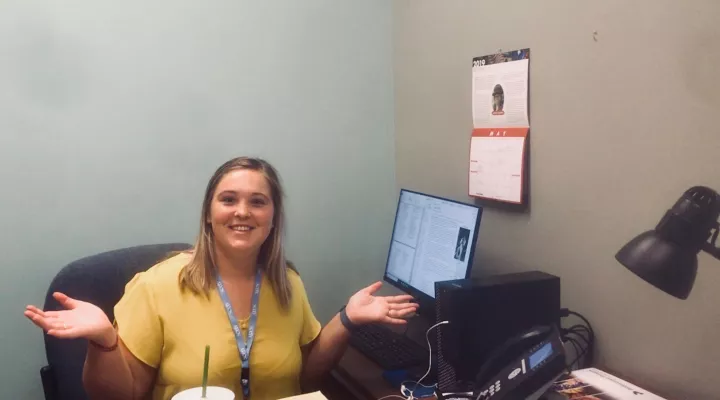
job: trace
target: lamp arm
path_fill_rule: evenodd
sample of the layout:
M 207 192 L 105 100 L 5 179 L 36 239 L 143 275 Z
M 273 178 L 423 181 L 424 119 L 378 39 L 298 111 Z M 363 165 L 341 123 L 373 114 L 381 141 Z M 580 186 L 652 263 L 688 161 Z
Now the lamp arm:
M 714 231 L 711 238 L 709 242 L 708 242 L 703 246 L 703 250 L 711 255 L 715 258 L 720 260 L 720 248 L 716 244 L 720 231 L 720 223 L 715 223 Z

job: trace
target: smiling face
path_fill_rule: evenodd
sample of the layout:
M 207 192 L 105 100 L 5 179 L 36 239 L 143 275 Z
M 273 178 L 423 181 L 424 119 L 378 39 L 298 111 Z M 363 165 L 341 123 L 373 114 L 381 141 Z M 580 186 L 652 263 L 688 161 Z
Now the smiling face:
M 275 214 L 272 191 L 264 174 L 259 171 L 248 169 L 235 169 L 224 175 L 218 183 L 211 200 L 207 220 L 211 227 L 217 249 L 232 257 L 243 257 L 250 256 L 257 257 L 263 244 L 271 233 Z

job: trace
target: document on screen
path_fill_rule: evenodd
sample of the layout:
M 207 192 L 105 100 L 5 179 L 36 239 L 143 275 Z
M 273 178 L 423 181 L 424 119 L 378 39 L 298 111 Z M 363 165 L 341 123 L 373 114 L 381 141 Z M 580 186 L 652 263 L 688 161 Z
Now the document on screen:
M 473 227 L 463 226 L 456 219 L 445 217 L 437 213 L 428 213 L 422 234 L 421 244 L 418 248 L 414 267 L 409 281 L 411 285 L 434 297 L 434 282 L 456 279 L 458 271 L 463 271 L 468 257 L 467 250 L 470 243 Z

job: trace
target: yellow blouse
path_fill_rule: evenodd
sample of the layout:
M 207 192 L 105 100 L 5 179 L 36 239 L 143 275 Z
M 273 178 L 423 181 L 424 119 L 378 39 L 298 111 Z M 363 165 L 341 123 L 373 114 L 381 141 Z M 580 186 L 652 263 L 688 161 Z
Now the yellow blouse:
M 241 362 L 234 335 L 222 302 L 216 290 L 211 291 L 209 298 L 195 295 L 188 290 L 181 292 L 178 282 L 179 272 L 190 260 L 190 254 L 180 254 L 156 265 L 145 272 L 137 274 L 126 286 L 124 295 L 114 309 L 120 337 L 133 355 L 146 364 L 157 369 L 157 377 L 152 392 L 152 400 L 166 400 L 186 388 L 201 386 L 205 345 L 211 345 L 208 385 L 225 387 L 234 391 L 237 400 L 242 399 L 240 380 Z M 321 326 L 312 311 L 302 282 L 297 273 L 287 270 L 292 287 L 292 299 L 288 310 L 282 309 L 268 280 L 263 278 L 259 299 L 256 333 L 250 356 L 250 391 L 252 400 L 273 400 L 299 394 L 302 357 L 300 347 L 309 343 L 320 334 Z M 245 337 L 247 334 L 247 324 L 241 324 Z

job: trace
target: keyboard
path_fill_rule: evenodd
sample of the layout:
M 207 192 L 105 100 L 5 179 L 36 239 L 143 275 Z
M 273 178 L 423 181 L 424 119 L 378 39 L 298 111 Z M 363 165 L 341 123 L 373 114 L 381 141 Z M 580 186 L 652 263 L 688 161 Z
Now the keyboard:
M 429 354 L 427 350 L 407 337 L 398 333 L 392 331 L 388 328 L 380 325 L 368 324 L 370 325 L 363 325 L 351 334 L 349 344 L 378 365 L 384 370 L 390 370 L 403 369 L 427 363 Z

